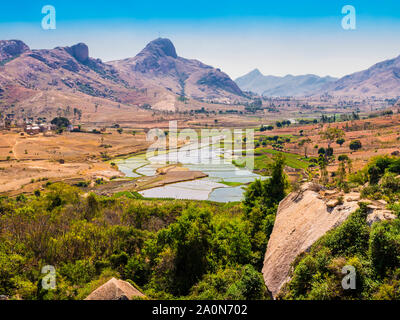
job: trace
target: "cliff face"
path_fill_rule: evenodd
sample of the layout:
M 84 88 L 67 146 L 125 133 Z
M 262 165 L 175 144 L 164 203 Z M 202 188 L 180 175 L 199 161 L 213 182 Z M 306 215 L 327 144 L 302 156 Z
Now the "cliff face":
M 350 194 L 344 197 L 343 204 L 338 204 L 336 200 L 320 195 L 323 193 L 316 189 L 313 184 L 307 184 L 303 186 L 301 191 L 292 193 L 283 200 L 279 206 L 273 231 L 269 240 L 264 262 L 263 273 L 266 285 L 274 299 L 284 284 L 288 281 L 292 263 L 298 255 L 310 248 L 315 241 L 316 241 L 328 231 L 342 223 L 353 212 L 358 208 L 358 194 Z

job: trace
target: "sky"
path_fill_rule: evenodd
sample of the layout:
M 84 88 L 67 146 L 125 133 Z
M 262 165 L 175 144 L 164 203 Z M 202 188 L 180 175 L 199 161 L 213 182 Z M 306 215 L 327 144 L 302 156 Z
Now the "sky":
M 278 0 L 229 0 L 177 1 L 143 0 L 139 1 L 69 0 L 21 0 L 2 3 L 0 14 L 0 39 L 21 39 L 33 49 L 51 48 L 83 42 L 89 46 L 91 56 L 106 61 L 121 59 L 134 56 L 149 42 L 161 36 L 172 40 L 179 56 L 196 59 L 223 70 L 234 79 L 257 68 L 265 75 L 307 74 L 328 75 L 338 77 L 365 69 L 380 61 L 400 56 L 400 1 L 386 0 L 377 1 L 361 0 L 306 0 L 300 1 Z M 56 10 L 56 30 L 42 30 L 42 7 L 46 5 L 52 5 Z M 342 26 L 342 7 L 350 4 L 356 9 L 356 30 L 345 30 Z

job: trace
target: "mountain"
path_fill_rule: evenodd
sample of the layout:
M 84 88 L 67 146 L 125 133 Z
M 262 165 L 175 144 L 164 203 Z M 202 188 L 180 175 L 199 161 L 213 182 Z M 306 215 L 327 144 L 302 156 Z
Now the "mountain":
M 204 100 L 222 102 L 233 102 L 242 99 L 243 93 L 234 81 L 226 74 L 221 71 L 196 60 L 191 60 L 179 57 L 173 44 L 169 39 L 159 38 L 149 43 L 136 57 L 110 62 L 111 65 L 121 74 L 122 78 L 132 85 L 139 86 L 160 86 L 165 88 L 178 95 L 189 97 L 200 100 Z
M 68 116 L 66 109 L 80 108 L 88 120 L 111 121 L 119 117 L 126 120 L 126 113 L 133 114 L 137 119 L 138 111 L 152 115 L 149 109 L 174 111 L 187 108 L 194 109 L 204 107 L 204 103 L 210 102 L 223 103 L 235 103 L 245 98 L 236 83 L 221 71 L 196 60 L 185 59 L 178 56 L 175 47 L 169 39 L 157 39 L 149 43 L 136 57 L 108 63 L 90 57 L 89 48 L 85 43 L 51 49 L 32 50 L 26 44 L 19 40 L 0 41 L 0 113 L 5 114 L 13 113 L 20 117 L 30 117 L 34 115 L 52 116 L 56 113 Z M 192 103 L 186 103 L 190 98 Z
M 10 40 L 8 41 L 0 41 L 0 65 L 3 65 L 10 60 L 16 57 L 25 52 L 30 50 L 29 48 L 26 44 L 19 40 Z
M 0 110 L 2 114 L 15 114 L 19 119 L 36 116 L 48 117 L 56 115 L 61 115 L 69 117 L 76 116 L 76 111 L 73 115 L 71 110 L 80 109 L 84 115 L 83 119 L 87 120 L 91 117 L 103 121 L 107 120 L 112 121 L 125 112 L 138 115 L 139 105 L 152 101 L 146 95 L 137 88 L 132 87 L 120 77 L 117 70 L 110 65 L 104 63 L 99 59 L 94 59 L 89 56 L 89 48 L 82 43 L 68 47 L 59 47 L 51 49 L 32 50 L 21 41 L 0 41 L 0 56 L 2 60 L 0 67 Z M 97 113 L 99 105 L 101 111 Z M 118 107 L 120 112 L 115 112 Z
M 364 97 L 368 96 L 387 97 L 387 98 L 400 96 L 400 55 L 399 57 L 378 63 L 366 70 L 354 73 L 343 77 L 338 80 L 323 87 L 321 91 L 328 93 L 333 96 L 343 96 Z
M 321 77 L 314 75 L 302 75 L 298 76 L 288 75 L 283 77 L 273 76 L 264 76 L 257 68 L 249 73 L 235 80 L 235 81 L 242 90 L 247 91 L 251 91 L 260 95 L 276 97 L 277 96 L 303 96 L 311 94 L 323 88 L 327 84 L 338 79 L 330 77 Z

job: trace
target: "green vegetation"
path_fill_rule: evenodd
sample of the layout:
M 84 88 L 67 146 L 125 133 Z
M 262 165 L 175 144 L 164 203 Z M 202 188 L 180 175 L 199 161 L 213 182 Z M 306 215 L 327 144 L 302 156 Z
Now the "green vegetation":
M 359 140 L 355 140 L 351 142 L 349 146 L 351 150 L 356 151 L 362 148 L 362 144 Z
M 56 125 L 58 129 L 62 129 L 66 128 L 70 125 L 70 121 L 67 118 L 63 117 L 55 117 L 51 122 L 51 124 Z
M 219 204 L 207 202 L 143 199 L 135 193 L 125 192 L 109 197 L 98 196 L 94 194 L 84 195 L 79 188 L 58 183 L 47 185 L 47 189 L 32 196 L 19 196 L 15 198 L 0 197 L 0 294 L 15 299 L 49 300 L 54 299 L 83 299 L 98 286 L 114 276 L 132 282 L 150 298 L 159 299 L 267 299 L 268 295 L 260 272 L 265 251 L 275 218 L 277 205 L 285 195 L 287 180 L 283 173 L 284 157 L 278 154 L 272 166 L 272 178 L 264 181 L 257 181 L 248 187 L 244 203 Z M 57 273 L 57 289 L 48 291 L 41 288 L 42 275 L 40 271 L 45 264 L 55 266 Z
M 244 184 L 240 182 L 221 181 L 220 183 L 224 184 L 231 187 L 236 187 L 241 186 Z
M 399 299 L 400 284 L 399 280 L 400 257 L 400 220 L 376 222 L 370 228 L 366 223 L 366 207 L 361 205 L 361 208 L 353 214 L 339 227 L 329 232 L 313 245 L 309 253 L 306 253 L 296 260 L 291 281 L 285 286 L 280 298 L 291 299 L 315 299 L 319 300 L 344 299 Z M 344 290 L 341 284 L 344 276 L 342 269 L 346 266 L 351 266 L 355 268 L 356 276 L 356 290 Z
M 299 155 L 281 151 L 261 148 L 256 150 L 257 153 L 263 153 L 273 155 L 282 155 L 285 159 L 287 167 L 288 166 L 297 169 L 306 169 L 308 168 L 310 164 L 309 159 L 302 159 Z M 255 163 L 257 163 L 259 156 L 255 156 Z M 256 170 L 257 168 L 258 170 L 257 165 L 256 165 Z
M 310 250 L 297 258 L 293 265 L 294 267 L 291 280 L 281 293 L 280 298 L 291 299 L 400 299 L 400 283 L 400 220 L 378 221 L 369 226 L 366 221 L 368 211 L 367 204 L 360 202 L 360 209 L 355 212 L 339 227 L 329 232 L 315 243 Z M 392 156 L 380 156 L 372 158 L 365 168 L 355 173 L 346 174 L 346 165 L 350 166 L 349 158 L 345 156 L 338 157 L 339 167 L 336 179 L 337 186 L 345 189 L 351 187 L 361 188 L 361 197 L 375 200 L 383 199 L 388 203 L 388 207 L 400 218 L 400 177 L 400 158 Z M 344 290 L 341 284 L 344 276 L 342 269 L 346 266 L 351 266 L 355 268 L 356 276 L 356 290 Z

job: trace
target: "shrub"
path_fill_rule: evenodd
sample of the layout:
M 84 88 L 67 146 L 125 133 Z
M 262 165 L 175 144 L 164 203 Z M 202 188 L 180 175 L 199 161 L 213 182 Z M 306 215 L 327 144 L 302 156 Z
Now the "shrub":
M 350 144 L 349 146 L 351 150 L 356 151 L 362 148 L 362 144 L 360 140 L 353 140 Z
M 384 276 L 387 270 L 398 268 L 400 264 L 400 222 L 396 220 L 394 221 L 384 221 L 378 224 L 374 224 L 371 232 L 371 236 L 369 244 L 369 255 L 374 268 L 380 276 Z

